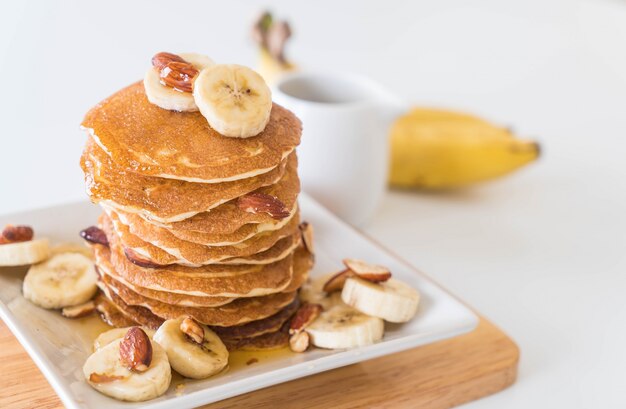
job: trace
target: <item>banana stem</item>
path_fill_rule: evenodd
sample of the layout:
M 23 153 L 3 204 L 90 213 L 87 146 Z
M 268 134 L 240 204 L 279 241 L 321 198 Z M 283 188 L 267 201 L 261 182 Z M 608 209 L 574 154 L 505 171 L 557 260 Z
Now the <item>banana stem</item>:
M 253 39 L 259 46 L 267 51 L 272 58 L 283 65 L 287 65 L 287 61 L 285 57 L 285 46 L 292 33 L 289 23 L 285 21 L 274 21 L 271 13 L 265 11 L 258 16 L 253 25 L 251 33 Z

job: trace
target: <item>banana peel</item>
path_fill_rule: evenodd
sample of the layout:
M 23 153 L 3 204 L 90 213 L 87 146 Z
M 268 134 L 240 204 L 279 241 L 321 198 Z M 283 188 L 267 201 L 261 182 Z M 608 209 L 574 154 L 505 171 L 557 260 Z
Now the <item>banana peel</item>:
M 443 189 L 457 188 L 497 178 L 510 173 L 536 160 L 540 155 L 540 146 L 536 141 L 517 138 L 509 129 L 496 126 L 483 119 L 468 114 L 439 109 L 415 108 L 395 121 L 390 133 L 391 154 L 390 185 L 398 188 Z

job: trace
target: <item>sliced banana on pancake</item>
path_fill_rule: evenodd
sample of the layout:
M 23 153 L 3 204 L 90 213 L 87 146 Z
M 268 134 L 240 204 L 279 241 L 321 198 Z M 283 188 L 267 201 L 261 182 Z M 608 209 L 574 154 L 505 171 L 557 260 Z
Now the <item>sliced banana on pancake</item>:
M 200 72 L 194 83 L 193 95 L 197 106 L 212 128 L 225 137 L 248 138 L 259 134 L 264 130 L 269 120 L 272 107 L 271 91 L 261 76 L 253 70 L 243 66 L 232 64 L 218 64 Z
M 93 348 L 94 352 L 108 345 L 113 341 L 122 339 L 126 334 L 131 327 L 124 327 L 122 328 L 116 328 L 106 331 L 102 333 L 94 340 Z M 152 339 L 156 331 L 142 325 L 141 329 L 147 334 L 150 339 Z
M 346 305 L 336 305 L 322 312 L 319 317 L 308 326 L 305 330 L 310 336 L 312 344 L 320 348 L 335 349 L 340 349 L 358 347 L 372 344 L 381 340 L 384 332 L 384 323 L 382 319 L 366 315 L 351 307 Z
M 57 253 L 44 262 L 31 266 L 24 279 L 23 290 L 24 297 L 39 306 L 49 309 L 56 309 L 81 304 L 91 299 L 97 291 L 97 276 L 93 262 L 90 258 L 82 254 L 73 252 Z
M 171 383 L 171 368 L 166 354 L 163 348 L 156 343 L 151 341 L 139 327 L 132 327 L 123 338 L 112 342 L 94 352 L 86 361 L 83 367 L 83 373 L 88 383 L 99 392 L 119 400 L 128 401 L 144 401 L 155 398 L 165 393 Z
M 183 92 L 162 84 L 160 76 L 160 71 L 155 67 L 151 67 L 146 73 L 144 79 L 144 86 L 147 98 L 152 103 L 164 109 L 175 111 L 185 111 L 189 112 L 198 111 L 193 95 L 189 92 Z M 191 64 L 199 71 L 215 64 L 210 58 L 204 55 L 193 53 L 180 53 L 180 57 Z
M 10 243 L 4 244 L 0 244 L 0 266 L 19 266 L 37 263 L 47 258 L 50 253 L 48 241 L 47 239 L 38 239 L 21 242 Z
M 168 320 L 163 323 L 154 335 L 154 340 L 165 349 L 172 368 L 185 377 L 197 379 L 203 379 L 220 372 L 228 363 L 228 350 L 217 335 L 206 326 L 201 324 L 189 317 L 182 317 L 177 319 Z
M 390 322 L 399 323 L 407 322 L 414 317 L 417 311 L 420 298 L 419 292 L 405 283 L 396 279 L 391 278 L 383 282 L 375 283 L 356 277 L 351 277 L 346 280 L 341 295 L 342 300 L 347 304 L 364 313 L 373 316 L 378 317 Z

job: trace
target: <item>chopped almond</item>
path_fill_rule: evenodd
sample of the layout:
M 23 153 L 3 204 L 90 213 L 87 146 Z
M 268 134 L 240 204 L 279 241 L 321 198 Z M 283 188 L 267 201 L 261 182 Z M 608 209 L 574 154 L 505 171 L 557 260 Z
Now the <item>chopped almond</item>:
M 347 269 L 334 275 L 325 283 L 322 290 L 328 293 L 342 290 L 346 280 L 350 277 L 354 276 L 354 274 L 351 270 Z
M 383 282 L 389 280 L 391 277 L 391 272 L 385 267 L 378 265 L 365 262 L 361 260 L 353 259 L 344 259 L 343 262 L 347 268 L 357 275 L 358 277 L 371 282 Z
M 310 344 L 310 337 L 308 333 L 304 331 L 292 335 L 289 340 L 290 349 L 294 352 L 305 352 L 309 348 Z

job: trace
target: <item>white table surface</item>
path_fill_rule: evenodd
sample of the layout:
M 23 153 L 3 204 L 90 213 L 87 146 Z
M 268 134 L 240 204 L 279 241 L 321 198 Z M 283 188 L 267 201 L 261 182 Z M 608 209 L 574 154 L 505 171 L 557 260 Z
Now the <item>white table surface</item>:
M 517 341 L 522 351 L 519 381 L 510 389 L 466 406 L 470 408 L 626 408 L 626 323 L 626 2 L 617 0 L 579 1 L 317 1 L 313 2 L 207 1 L 188 0 L 175 7 L 171 1 L 110 1 L 106 2 L 60 1 L 3 2 L 0 6 L 0 124 L 0 181 L 2 213 L 55 204 L 84 197 L 78 159 L 84 139 L 77 126 L 87 108 L 122 86 L 140 78 L 153 52 L 164 50 L 205 51 L 217 60 L 254 65 L 256 52 L 247 37 L 247 24 L 257 10 L 269 3 L 276 13 L 291 20 L 296 34 L 289 50 L 294 59 L 307 68 L 332 68 L 368 74 L 417 104 L 446 106 L 468 110 L 513 127 L 521 134 L 539 138 L 545 151 L 540 162 L 506 179 L 454 193 L 440 194 L 390 193 L 365 231 L 420 267 L 504 329 Z

